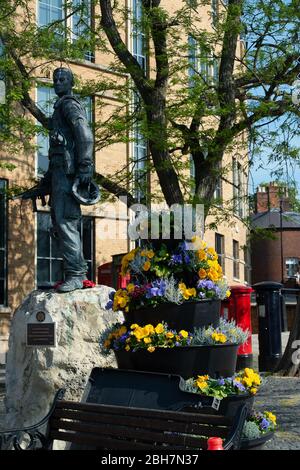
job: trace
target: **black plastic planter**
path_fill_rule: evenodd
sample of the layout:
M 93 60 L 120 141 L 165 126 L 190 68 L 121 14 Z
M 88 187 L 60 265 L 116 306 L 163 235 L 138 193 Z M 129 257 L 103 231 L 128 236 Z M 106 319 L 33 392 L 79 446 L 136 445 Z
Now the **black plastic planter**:
M 202 413 L 213 414 L 221 414 L 227 416 L 235 416 L 238 408 L 243 404 L 247 405 L 249 413 L 252 409 L 254 398 L 251 394 L 246 394 L 234 395 L 222 399 L 218 410 L 212 407 L 215 398 L 191 392 L 185 390 L 183 378 L 177 375 L 129 370 L 124 370 L 109 368 L 94 368 L 91 373 L 89 379 L 89 388 L 86 394 L 86 402 L 122 406 L 131 406 L 145 408 L 193 411 L 198 410 Z
M 248 439 L 242 438 L 241 443 L 241 450 L 258 450 L 263 449 L 263 448 L 266 443 L 267 442 L 272 439 L 274 435 L 274 431 L 272 431 L 266 433 L 260 437 L 255 439 Z
M 128 313 L 124 313 L 125 322 L 129 327 L 132 323 L 136 323 L 142 326 L 149 324 L 155 325 L 163 321 L 166 322 L 171 329 L 179 330 L 184 329 L 188 331 L 193 331 L 194 328 L 206 327 L 210 325 L 217 327 L 220 321 L 220 312 L 221 300 L 200 300 L 185 302 L 180 305 L 170 303 L 160 305 L 155 308 L 151 307 L 142 308 Z
M 231 376 L 235 373 L 238 345 L 226 344 L 221 345 L 199 346 L 188 346 L 169 348 L 158 348 L 151 353 L 144 349 L 137 350 L 136 352 L 129 352 L 122 350 L 114 351 L 119 369 L 130 369 L 142 371 L 159 372 L 179 375 L 186 379 L 194 376 L 206 374 L 214 378 L 225 377 Z

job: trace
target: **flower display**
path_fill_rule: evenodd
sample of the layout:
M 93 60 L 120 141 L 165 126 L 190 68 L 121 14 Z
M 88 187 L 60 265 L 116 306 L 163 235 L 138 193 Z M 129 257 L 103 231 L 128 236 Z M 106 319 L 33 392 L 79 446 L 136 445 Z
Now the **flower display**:
M 122 350 L 135 352 L 140 349 L 145 349 L 152 353 L 158 348 L 171 348 L 181 346 L 187 346 L 191 345 L 192 337 L 190 333 L 184 330 L 177 331 L 169 329 L 167 323 L 160 323 L 155 326 L 150 324 L 146 325 L 142 327 L 137 324 L 132 324 L 129 329 L 124 325 L 118 323 L 112 327 L 103 332 L 100 338 L 100 346 L 103 353 L 107 354 L 112 350 Z
M 245 423 L 243 430 L 243 438 L 248 439 L 254 439 L 262 437 L 265 433 L 272 432 L 276 429 L 277 423 L 276 415 L 269 411 L 259 412 L 253 410 Z
M 198 329 L 195 329 L 193 333 L 193 345 L 202 345 L 227 344 L 242 344 L 246 342 L 249 336 L 249 332 L 244 330 L 236 325 L 235 320 L 228 321 L 222 318 L 221 317 L 219 326 L 215 328 L 211 326 Z
M 125 288 L 120 289 L 113 293 L 106 309 L 120 310 L 127 312 L 149 306 L 155 307 L 160 304 L 169 302 L 179 304 L 188 301 L 211 299 L 224 299 L 230 295 L 226 280 L 223 275 L 222 268 L 218 262 L 218 255 L 213 248 L 207 247 L 206 243 L 195 236 L 191 242 L 182 241 L 171 251 L 163 242 L 156 251 L 150 244 L 142 248 L 136 248 L 124 256 L 121 263 L 121 272 L 123 276 L 130 273 L 131 283 Z
M 191 378 L 186 381 L 184 386 L 186 391 L 197 393 L 221 399 L 234 395 L 241 394 L 248 394 L 255 395 L 261 383 L 261 379 L 258 373 L 257 373 L 252 369 L 246 368 L 231 377 L 215 379 L 210 377 L 207 375 L 199 376 L 196 378 Z
M 99 343 L 103 353 L 108 353 L 112 350 L 124 349 L 128 351 L 135 351 L 142 348 L 152 352 L 158 347 L 195 346 L 199 346 L 225 344 L 242 344 L 244 338 L 247 337 L 242 329 L 236 326 L 234 322 L 228 322 L 222 319 L 221 326 L 215 329 L 210 327 L 206 329 L 194 329 L 193 333 L 183 330 L 177 331 L 169 328 L 166 322 L 157 324 L 156 327 L 150 324 L 143 326 L 136 324 L 132 324 L 129 329 L 125 324 L 117 323 L 103 332 L 100 337 Z M 247 386 L 254 388 L 259 378 L 251 375 L 251 369 L 244 369 L 248 373 L 243 380 L 247 382 Z M 204 333 L 209 331 L 209 337 Z

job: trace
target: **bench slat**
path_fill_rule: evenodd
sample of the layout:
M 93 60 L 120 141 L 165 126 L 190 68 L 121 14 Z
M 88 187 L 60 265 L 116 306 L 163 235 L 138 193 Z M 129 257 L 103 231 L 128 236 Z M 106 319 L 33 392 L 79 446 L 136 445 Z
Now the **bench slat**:
M 222 427 L 206 425 L 190 422 L 192 423 L 186 423 L 178 422 L 174 416 L 172 420 L 153 419 L 147 418 L 143 423 L 143 427 L 146 429 L 155 429 L 169 431 L 188 432 L 192 434 L 211 436 L 227 437 L 229 432 L 229 427 Z M 73 419 L 81 422 L 98 423 L 104 423 L 116 425 L 135 426 L 139 426 L 141 417 L 121 416 L 105 414 L 106 413 L 96 414 L 91 412 L 72 410 L 64 410 L 56 410 L 53 415 L 52 419 Z
M 232 419 L 221 415 L 211 415 L 191 412 L 189 411 L 185 412 L 179 411 L 161 410 L 119 406 L 115 405 L 107 405 L 87 403 L 80 403 L 62 400 L 63 401 L 58 402 L 56 408 L 59 409 L 70 409 L 103 413 L 107 412 L 107 413 L 119 415 L 120 414 L 133 416 L 160 417 L 164 419 L 169 418 L 173 418 L 175 414 L 178 421 L 187 422 L 193 421 L 196 423 L 216 425 L 223 425 L 228 426 L 232 425 Z
M 145 430 L 143 418 L 141 419 L 138 427 L 130 427 L 114 425 L 103 425 L 87 423 L 81 423 L 70 421 L 53 420 L 51 424 L 52 428 L 64 430 L 70 430 L 88 434 L 97 435 L 101 438 L 103 435 L 110 436 L 134 439 L 138 441 L 157 442 L 199 448 L 199 437 L 189 435 L 188 431 L 185 433 Z
M 125 450 L 130 450 L 134 449 L 139 450 L 149 450 L 153 449 L 158 450 L 187 450 L 187 445 L 166 445 L 155 443 L 137 442 L 139 441 L 117 439 L 105 436 L 95 436 L 90 434 L 75 432 L 77 433 L 56 431 L 51 430 L 51 439 L 55 440 L 55 439 L 77 444 L 86 445 L 96 449 L 105 449 L 112 450 L 116 449 Z M 190 447 L 191 450 L 197 450 L 207 449 L 207 439 L 198 439 L 198 447 Z

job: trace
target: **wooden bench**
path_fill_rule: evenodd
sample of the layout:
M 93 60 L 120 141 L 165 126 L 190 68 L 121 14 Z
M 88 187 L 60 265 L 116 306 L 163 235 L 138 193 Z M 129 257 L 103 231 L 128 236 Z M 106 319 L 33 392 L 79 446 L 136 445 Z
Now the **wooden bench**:
M 233 419 L 224 416 L 203 414 L 194 411 L 174 411 L 83 403 L 63 400 L 64 391 L 59 389 L 48 415 L 37 424 L 20 430 L 7 430 L 0 433 L 0 449 L 31 450 L 43 449 L 51 451 L 54 440 L 64 441 L 77 446 L 82 446 L 86 449 L 117 450 L 191 450 L 195 451 L 207 449 L 207 438 L 212 437 L 222 437 L 224 450 L 239 449 L 242 430 L 247 413 L 246 407 L 242 405 Z M 25 435 L 27 438 L 25 449 L 23 444 Z

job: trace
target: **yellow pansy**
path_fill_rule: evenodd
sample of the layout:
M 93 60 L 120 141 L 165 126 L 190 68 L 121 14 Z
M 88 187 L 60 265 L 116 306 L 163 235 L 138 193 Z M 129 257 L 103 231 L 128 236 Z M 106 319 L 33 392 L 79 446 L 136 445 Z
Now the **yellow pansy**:
M 153 325 L 149 324 L 147 324 L 144 328 L 145 333 L 148 335 L 153 334 L 155 330 L 154 329 Z
M 253 384 L 258 386 L 259 385 L 261 384 L 261 380 L 259 375 L 258 374 L 254 374 L 253 379 Z
M 206 250 L 198 250 L 197 254 L 200 261 L 206 261 L 207 257 L 207 255 L 205 251 Z
M 201 381 L 203 380 L 199 381 L 197 379 L 196 383 L 197 387 L 202 391 L 204 391 L 208 386 L 207 382 L 205 381 Z
M 179 283 L 179 285 L 178 286 L 181 291 L 185 291 L 186 290 L 186 286 L 185 283 Z
M 144 338 L 144 343 L 147 344 L 151 343 L 152 342 L 151 338 L 147 337 Z
M 249 388 L 252 387 L 252 379 L 248 378 L 249 377 L 245 377 L 242 379 L 242 383 Z
M 154 346 L 150 346 L 146 349 L 149 350 L 147 351 L 151 353 L 155 351 L 155 347 Z
M 202 381 L 207 381 L 209 379 L 209 375 L 205 375 L 203 376 L 199 376 L 198 375 L 197 380 Z
M 139 328 L 139 325 L 137 324 L 132 324 L 130 327 L 130 329 L 135 330 L 133 329 Z
M 126 288 L 129 293 L 133 292 L 135 288 L 135 285 L 133 283 L 129 283 Z
M 257 388 L 252 387 L 250 390 L 250 393 L 254 395 L 257 393 Z
M 277 419 L 275 415 L 273 413 L 269 412 L 265 412 L 264 415 L 265 413 L 266 418 L 274 424 L 276 425 L 276 421 Z
M 166 335 L 166 337 L 170 339 L 174 338 L 174 334 L 171 332 L 167 332 Z
M 205 279 L 207 277 L 207 273 L 205 269 L 201 268 L 198 273 L 200 279 Z
M 128 344 L 125 346 L 125 350 L 128 351 L 130 350 L 130 346 Z
M 179 336 L 180 334 L 183 338 L 187 338 L 189 335 L 187 331 L 183 330 L 182 329 L 179 333 Z
M 159 323 L 155 328 L 155 332 L 158 334 L 160 334 L 164 332 L 164 327 L 162 323 Z
M 226 298 L 230 297 L 231 293 L 230 289 L 229 291 L 228 289 L 226 292 Z
M 155 254 L 153 250 L 148 250 L 147 252 L 147 256 L 150 260 L 151 259 L 153 258 Z
M 150 261 L 146 261 L 143 266 L 143 270 L 146 271 L 148 271 L 150 269 L 151 265 Z
M 223 333 L 219 333 L 214 332 L 211 336 L 213 340 L 217 342 L 224 343 L 227 341 L 227 337 Z
M 187 289 L 187 291 L 186 291 L 188 295 L 188 296 L 193 297 L 191 296 L 196 297 L 197 293 L 195 288 L 189 288 L 191 289 Z

